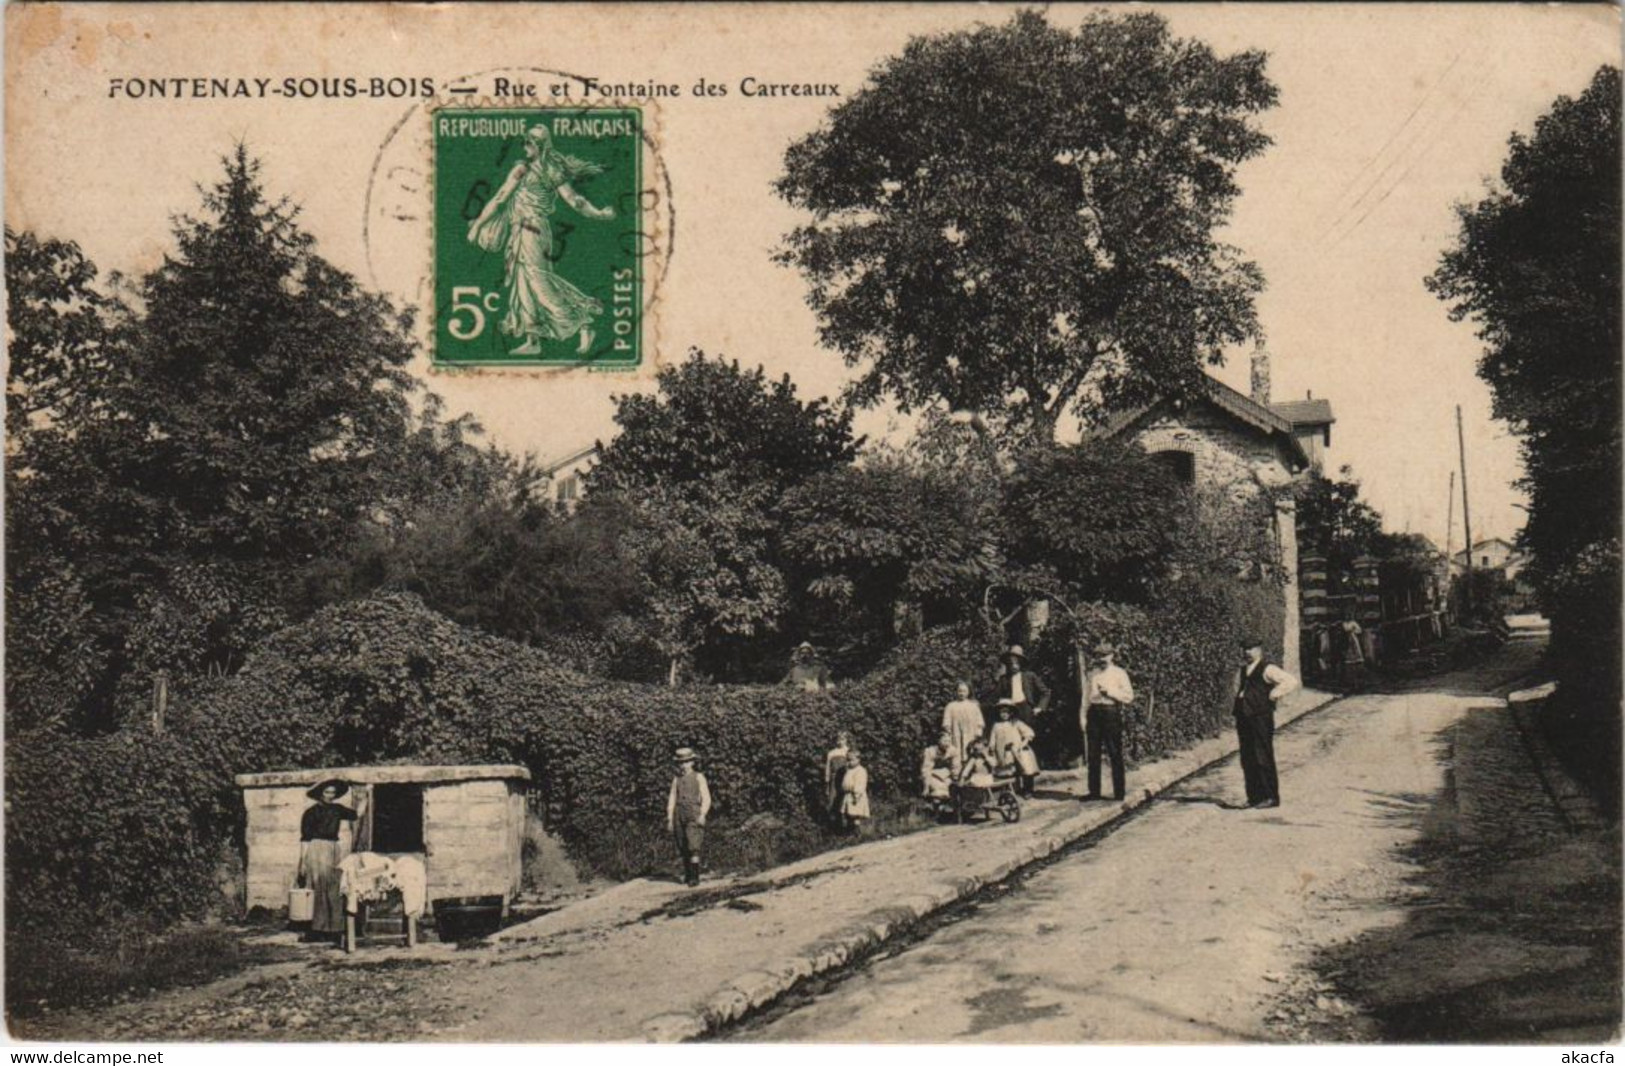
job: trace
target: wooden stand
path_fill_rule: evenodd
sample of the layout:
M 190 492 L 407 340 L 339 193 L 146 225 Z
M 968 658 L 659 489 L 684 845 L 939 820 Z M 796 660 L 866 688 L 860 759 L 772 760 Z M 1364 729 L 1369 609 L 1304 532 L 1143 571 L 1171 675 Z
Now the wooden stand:
M 357 916 L 353 913 L 347 913 L 343 946 L 346 953 L 353 953 L 357 945 Z M 416 947 L 418 938 L 417 920 L 416 916 L 406 915 L 404 919 L 406 947 L 410 949 Z

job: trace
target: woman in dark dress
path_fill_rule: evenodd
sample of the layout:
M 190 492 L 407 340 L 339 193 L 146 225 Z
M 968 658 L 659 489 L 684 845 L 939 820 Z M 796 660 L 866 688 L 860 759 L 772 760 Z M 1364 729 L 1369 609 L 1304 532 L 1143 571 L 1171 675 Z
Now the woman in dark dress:
M 317 936 L 342 935 L 344 928 L 344 910 L 337 867 L 346 852 L 340 837 L 341 828 L 348 822 L 353 823 L 357 816 L 354 810 L 336 802 L 348 792 L 348 785 L 343 781 L 329 780 L 315 786 L 306 793 L 317 802 L 303 813 L 301 822 L 300 883 L 313 891 L 312 933 Z

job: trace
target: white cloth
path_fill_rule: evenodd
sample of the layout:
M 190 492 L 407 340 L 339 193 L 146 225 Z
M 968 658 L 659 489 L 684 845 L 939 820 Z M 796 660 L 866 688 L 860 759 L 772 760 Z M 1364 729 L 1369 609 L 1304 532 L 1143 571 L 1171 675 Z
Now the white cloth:
M 860 765 L 847 768 L 842 780 L 842 796 L 841 813 L 850 818 L 870 818 L 870 808 L 867 788 L 868 784 L 868 774 L 866 768 Z
M 1034 734 L 1033 728 L 1018 720 L 1013 719 L 996 723 L 992 729 L 989 743 L 998 765 L 1002 767 L 1014 764 L 1023 775 L 1030 775 L 1038 773 L 1037 759 L 1030 747 Z
M 1013 702 L 1018 704 L 1026 702 L 1026 698 L 1021 672 L 1011 675 L 1011 693 L 1010 698 Z
M 1134 699 L 1133 688 L 1129 676 L 1122 667 L 1112 664 L 1089 674 L 1086 687 L 1085 706 L 1107 703 L 1123 705 L 1131 704 Z
M 979 704 L 974 699 L 956 700 L 948 703 L 944 710 L 941 729 L 951 736 L 958 759 L 962 763 L 968 754 L 969 744 L 982 737 L 986 727 L 984 716 Z
M 372 852 L 355 852 L 345 857 L 338 865 L 341 895 L 344 899 L 346 913 L 355 914 L 360 903 L 383 899 L 390 891 L 400 891 L 403 911 L 409 917 L 422 917 L 426 902 L 426 867 L 418 856 L 411 854 L 393 856 Z

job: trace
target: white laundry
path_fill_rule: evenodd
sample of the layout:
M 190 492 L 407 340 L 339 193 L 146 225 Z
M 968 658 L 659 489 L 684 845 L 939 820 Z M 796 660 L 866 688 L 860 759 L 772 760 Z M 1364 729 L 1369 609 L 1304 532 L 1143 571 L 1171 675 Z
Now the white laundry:
M 426 868 L 420 857 L 411 854 L 395 856 L 372 852 L 355 852 L 339 862 L 340 888 L 347 913 L 355 914 L 360 903 L 383 899 L 390 891 L 400 891 L 404 913 L 410 917 L 422 917 L 426 902 Z

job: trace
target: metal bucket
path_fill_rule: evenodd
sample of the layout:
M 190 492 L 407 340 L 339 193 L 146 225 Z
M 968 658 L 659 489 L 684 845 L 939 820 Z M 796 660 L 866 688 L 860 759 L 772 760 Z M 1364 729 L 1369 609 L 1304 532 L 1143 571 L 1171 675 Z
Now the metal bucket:
M 292 923 L 310 922 L 313 918 L 314 904 L 314 894 L 313 889 L 294 887 L 289 889 L 288 904 L 288 920 Z

